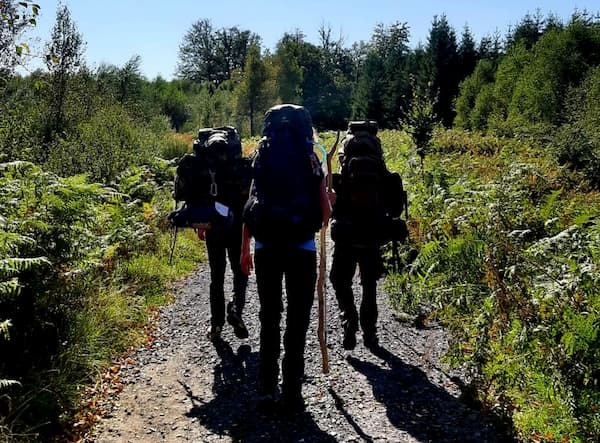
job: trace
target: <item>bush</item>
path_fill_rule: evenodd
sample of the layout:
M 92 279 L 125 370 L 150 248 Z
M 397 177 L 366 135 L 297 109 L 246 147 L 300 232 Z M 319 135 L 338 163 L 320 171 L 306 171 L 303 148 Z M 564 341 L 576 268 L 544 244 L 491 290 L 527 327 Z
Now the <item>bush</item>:
M 80 124 L 75 136 L 70 139 L 58 139 L 49 149 L 47 166 L 52 170 L 63 176 L 67 176 L 85 173 L 92 181 L 109 182 L 115 179 L 117 175 L 131 165 L 139 165 L 146 162 L 152 157 L 158 154 L 158 144 L 155 138 L 142 127 L 138 126 L 119 105 L 101 109 L 88 121 Z

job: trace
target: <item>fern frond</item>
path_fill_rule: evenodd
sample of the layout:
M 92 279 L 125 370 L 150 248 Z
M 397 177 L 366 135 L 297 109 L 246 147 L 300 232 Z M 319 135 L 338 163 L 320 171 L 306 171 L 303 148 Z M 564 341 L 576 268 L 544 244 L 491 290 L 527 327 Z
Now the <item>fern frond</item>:
M 20 234 L 12 232 L 8 232 L 0 231 L 0 254 L 4 255 L 11 254 L 18 254 L 18 250 L 23 246 L 27 246 L 30 247 L 35 246 L 36 242 L 33 238 Z
M 45 257 L 23 258 L 13 258 L 0 259 L 0 272 L 9 273 L 21 272 L 22 271 L 29 270 L 35 267 L 43 265 L 51 265 L 50 261 Z
M 15 161 L 11 162 L 0 163 L 0 172 L 23 173 L 31 169 L 39 169 L 33 163 L 25 161 Z
M 8 339 L 9 337 L 9 329 L 11 325 L 11 321 L 9 320 L 5 320 L 1 322 L 0 323 L 0 336 L 5 337 L 3 338 Z
M 15 380 L 0 379 L 0 391 L 4 390 L 9 387 L 16 386 L 21 386 L 21 383 Z
M 17 296 L 20 292 L 21 286 L 19 283 L 17 278 L 12 278 L 11 280 L 5 281 L 0 282 L 0 300 Z

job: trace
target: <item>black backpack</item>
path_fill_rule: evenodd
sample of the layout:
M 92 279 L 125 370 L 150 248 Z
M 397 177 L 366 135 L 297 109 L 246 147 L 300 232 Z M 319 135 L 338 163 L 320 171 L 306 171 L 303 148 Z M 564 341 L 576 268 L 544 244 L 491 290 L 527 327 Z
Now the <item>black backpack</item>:
M 194 223 L 210 223 L 213 228 L 227 229 L 232 226 L 234 214 L 239 216 L 244 203 L 247 199 L 250 180 L 248 159 L 242 157 L 241 139 L 236 129 L 229 126 L 214 128 L 203 128 L 198 131 L 198 138 L 194 141 L 192 154 L 185 154 L 179 162 L 177 167 L 174 188 L 174 197 L 176 201 L 185 201 L 184 207 L 170 215 L 171 221 L 178 227 L 188 226 Z M 231 209 L 226 216 L 216 211 L 215 206 L 216 201 Z
M 319 198 L 319 188 L 323 177 L 320 163 L 313 151 L 312 139 L 313 135 L 312 122 L 309 112 L 301 106 L 286 104 L 273 107 L 265 113 L 263 132 L 253 163 L 253 183 L 250 197 L 244 209 L 244 220 L 252 235 L 257 241 L 268 244 L 277 243 L 287 244 L 309 240 L 321 228 L 322 214 Z
M 406 225 L 400 217 L 406 201 L 401 177 L 398 173 L 387 171 L 380 140 L 377 136 L 378 128 L 375 121 L 350 122 L 339 155 L 341 173 L 333 175 L 333 186 L 338 198 L 333 208 L 331 234 L 334 241 L 357 246 L 380 246 L 393 239 L 404 240 L 406 233 Z

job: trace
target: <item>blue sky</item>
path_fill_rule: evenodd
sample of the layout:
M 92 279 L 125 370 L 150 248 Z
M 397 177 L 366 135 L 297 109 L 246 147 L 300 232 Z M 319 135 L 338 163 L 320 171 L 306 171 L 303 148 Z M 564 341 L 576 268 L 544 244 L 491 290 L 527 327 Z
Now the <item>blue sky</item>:
M 407 22 L 410 28 L 412 47 L 426 40 L 433 16 L 445 13 L 449 21 L 459 35 L 465 24 L 469 25 L 477 41 L 482 37 L 497 30 L 504 34 L 510 25 L 516 23 L 527 13 L 533 13 L 539 8 L 544 15 L 552 13 L 563 19 L 568 19 L 575 9 L 595 12 L 600 11 L 600 0 L 536 0 L 425 0 L 415 1 L 393 0 L 312 0 L 288 1 L 234 0 L 230 1 L 180 0 L 165 1 L 151 0 L 62 0 L 70 9 L 73 18 L 86 43 L 85 59 L 93 69 L 103 62 L 121 66 L 134 55 L 140 55 L 142 59 L 141 70 L 150 80 L 158 75 L 168 79 L 172 78 L 177 63 L 178 49 L 184 35 L 195 21 L 208 17 L 216 28 L 236 26 L 253 31 L 262 37 L 263 47 L 272 49 L 284 32 L 302 29 L 310 42 L 318 43 L 318 28 L 324 24 L 331 27 L 336 37 L 341 35 L 348 46 L 357 41 L 369 39 L 377 22 L 388 25 L 396 21 Z M 51 0 L 39 0 L 41 11 L 37 28 L 31 35 L 33 46 L 39 48 L 49 39 L 59 1 Z

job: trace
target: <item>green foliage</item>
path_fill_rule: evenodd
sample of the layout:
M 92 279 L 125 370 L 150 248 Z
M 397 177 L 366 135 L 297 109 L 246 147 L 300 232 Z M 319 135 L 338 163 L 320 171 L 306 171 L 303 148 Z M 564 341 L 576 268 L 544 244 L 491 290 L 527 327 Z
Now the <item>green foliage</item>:
M 489 128 L 503 134 L 514 134 L 522 128 L 532 124 L 550 124 L 558 126 L 564 121 L 565 98 L 569 89 L 578 86 L 592 68 L 599 65 L 600 29 L 597 19 L 583 14 L 575 15 L 566 27 L 550 16 L 545 22 L 539 15 L 534 18 L 527 16 L 510 37 L 507 54 L 501 59 L 495 72 L 496 61 L 481 61 L 474 73 L 463 82 L 456 103 L 457 118 L 456 122 L 461 128 L 484 130 Z
M 443 322 L 453 332 L 453 344 L 448 357 L 452 362 L 472 365 L 479 377 L 477 381 L 483 399 L 500 414 L 512 420 L 518 438 L 554 441 L 593 441 L 599 430 L 597 385 L 600 344 L 598 329 L 600 322 L 600 274 L 598 268 L 600 249 L 600 195 L 573 193 L 569 176 L 542 148 L 515 140 L 476 136 L 463 132 L 436 133 L 424 183 L 409 168 L 404 175 L 411 194 L 411 238 L 420 252 L 405 273 L 392 276 L 387 283 L 396 304 L 406 311 L 418 313 L 424 309 Z
M 64 176 L 85 173 L 89 175 L 92 180 L 106 182 L 112 180 L 128 166 L 144 163 L 151 157 L 158 154 L 158 150 L 151 137 L 143 128 L 138 128 L 136 124 L 120 106 L 114 106 L 101 109 L 88 121 L 80 124 L 74 139 L 66 140 L 60 139 L 51 147 L 48 160 L 48 167 Z
M 455 125 L 464 129 L 474 129 L 483 130 L 487 125 L 487 118 L 494 108 L 492 105 L 489 88 L 493 84 L 496 67 L 495 62 L 490 60 L 481 60 L 475 68 L 474 72 L 461 83 L 459 87 L 459 93 L 455 107 L 456 112 Z M 487 87 L 488 91 L 484 91 Z
M 427 148 L 430 142 L 437 119 L 434 110 L 437 100 L 430 97 L 428 90 L 422 90 L 417 87 L 414 93 L 412 104 L 407 116 L 406 121 L 407 130 L 411 135 L 416 146 L 416 153 L 423 159 L 425 156 Z
M 3 416 L 0 422 L 0 434 L 19 431 L 48 422 L 54 425 L 59 418 L 58 411 L 68 411 L 76 405 L 80 386 L 87 383 L 113 355 L 138 342 L 150 307 L 165 302 L 167 281 L 190 270 L 202 256 L 197 239 L 187 236 L 180 240 L 182 252 L 178 253 L 173 267 L 168 266 L 169 236 L 165 220 L 172 201 L 169 192 L 174 170 L 167 161 L 156 160 L 142 166 L 127 168 L 116 177 L 113 188 L 87 182 L 83 176 L 61 178 L 25 161 L 0 164 L 0 307 L 3 333 L 8 326 L 7 319 L 13 324 L 9 341 L 0 342 L 0 351 L 5 358 L 0 362 L 0 377 L 4 388 L 9 386 L 8 380 L 19 380 L 21 389 L 11 392 L 11 403 L 4 397 L 0 398 L 0 406 Z M 23 409 L 30 411 L 24 415 L 19 412 Z
M 400 22 L 396 22 L 387 27 L 381 24 L 377 24 L 358 73 L 358 82 L 354 89 L 353 110 L 353 118 L 362 119 L 367 118 L 377 120 L 382 127 L 394 127 L 398 125 L 398 120 L 405 117 L 409 106 L 407 99 L 410 95 L 409 69 L 408 68 L 409 56 L 408 39 L 409 35 L 408 24 Z
M 40 7 L 39 5 L 31 1 L 21 1 L 5 0 L 0 5 L 0 84 L 3 83 L 5 75 L 11 72 L 15 66 L 19 64 L 22 56 L 29 53 L 30 49 L 27 43 L 20 41 L 24 33 L 28 28 L 36 25 Z
M 432 89 L 437 95 L 437 100 L 434 107 L 434 112 L 441 120 L 443 124 L 447 127 L 451 125 L 454 118 L 453 102 L 458 92 L 458 85 L 461 80 L 458 67 L 460 61 L 458 53 L 458 48 L 455 31 L 449 24 L 445 15 L 443 14 L 439 17 L 435 16 L 433 20 L 428 38 L 426 50 L 432 64 L 433 69 L 431 79 Z
M 567 99 L 567 121 L 556 132 L 553 142 L 553 146 L 560 163 L 568 165 L 574 169 L 581 170 L 594 186 L 600 186 L 600 67 L 595 67 L 589 74 L 586 80 L 578 87 L 571 90 Z
M 185 35 L 179 49 L 179 59 L 177 69 L 177 73 L 180 78 L 194 81 L 199 83 L 208 82 L 216 86 L 225 81 L 230 80 L 234 70 L 244 68 L 247 50 L 252 46 L 259 46 L 260 40 L 259 36 L 247 30 L 241 30 L 236 27 L 215 29 L 209 19 L 204 19 L 195 22 Z
M 273 93 L 268 92 L 268 75 L 267 68 L 261 56 L 259 46 L 251 46 L 248 51 L 244 68 L 235 90 L 237 113 L 243 115 L 248 115 L 249 119 L 249 130 L 250 136 L 254 136 L 256 132 L 255 128 L 257 115 L 262 117 L 264 113 L 273 102 Z
M 73 76 L 81 67 L 83 63 L 83 56 L 84 44 L 82 35 L 80 34 L 67 6 L 61 5 L 57 8 L 56 19 L 51 38 L 47 45 L 46 52 L 46 65 L 50 74 L 48 93 L 48 108 L 49 116 L 46 131 L 46 141 L 61 133 L 65 130 L 66 106 L 70 92 L 70 84 Z

